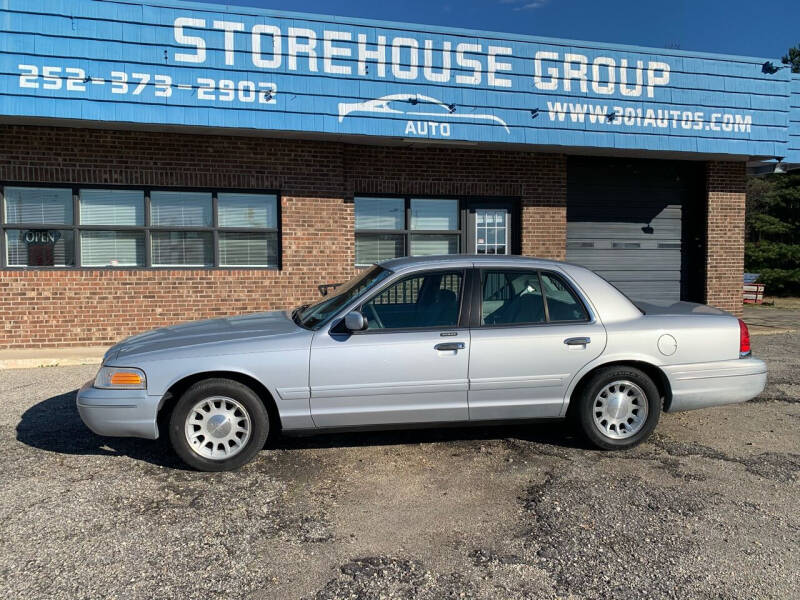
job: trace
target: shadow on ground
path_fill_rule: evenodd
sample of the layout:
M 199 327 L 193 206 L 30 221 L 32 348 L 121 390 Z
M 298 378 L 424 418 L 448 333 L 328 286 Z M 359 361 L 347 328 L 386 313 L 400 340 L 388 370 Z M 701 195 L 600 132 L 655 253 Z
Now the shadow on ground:
M 99 436 L 90 431 L 82 422 L 77 412 L 76 403 L 77 389 L 67 393 L 51 397 L 33 406 L 24 412 L 16 430 L 18 441 L 36 448 L 60 454 L 126 456 L 160 466 L 175 468 L 184 468 L 182 463 L 172 451 L 167 440 L 163 437 L 155 441 L 133 438 L 112 438 Z
M 160 466 L 181 469 L 186 468 L 172 451 L 165 433 L 157 440 L 105 437 L 94 434 L 80 420 L 75 404 L 77 389 L 47 399 L 33 406 L 24 413 L 16 429 L 18 441 L 35 448 L 60 454 L 125 456 Z M 582 437 L 577 436 L 570 425 L 560 420 L 525 424 L 503 425 L 449 426 L 416 429 L 327 433 L 312 435 L 279 435 L 269 440 L 266 448 L 290 451 L 294 450 L 436 443 L 447 442 L 476 442 L 503 439 L 515 439 L 572 448 L 589 448 Z

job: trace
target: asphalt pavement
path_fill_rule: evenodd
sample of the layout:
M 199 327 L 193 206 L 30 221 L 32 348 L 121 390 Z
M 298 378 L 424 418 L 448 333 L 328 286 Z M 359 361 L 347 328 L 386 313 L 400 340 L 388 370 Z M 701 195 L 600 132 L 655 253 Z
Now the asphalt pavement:
M 304 438 L 278 438 L 238 473 L 204 474 L 183 469 L 165 442 L 97 437 L 82 426 L 74 406 L 75 388 L 95 374 L 94 365 L 0 371 L 0 432 L 3 456 L 0 462 L 0 587 L 8 599 L 146 598 L 475 599 L 713 598 L 717 599 L 800 598 L 800 333 L 753 336 L 754 352 L 770 363 L 769 387 L 761 397 L 749 403 L 664 416 L 651 440 L 628 452 L 607 453 L 591 450 L 564 424 L 328 435 Z

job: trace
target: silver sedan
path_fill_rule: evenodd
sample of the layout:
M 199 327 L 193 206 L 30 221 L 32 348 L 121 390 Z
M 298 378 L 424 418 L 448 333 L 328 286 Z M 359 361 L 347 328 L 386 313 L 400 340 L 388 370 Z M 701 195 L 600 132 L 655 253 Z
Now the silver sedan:
M 370 267 L 313 306 L 182 324 L 131 337 L 110 348 L 94 381 L 88 382 L 77 395 L 77 407 L 86 426 L 100 435 L 154 438 L 167 431 L 176 453 L 193 468 L 212 471 L 236 469 L 253 458 L 272 433 L 443 424 L 572 418 L 590 441 L 602 449 L 628 448 L 644 440 L 656 426 L 661 413 L 746 401 L 762 392 L 766 382 L 766 363 L 751 357 L 746 324 L 722 311 L 698 304 L 637 305 L 592 271 L 576 265 L 519 257 L 456 256 L 396 259 Z

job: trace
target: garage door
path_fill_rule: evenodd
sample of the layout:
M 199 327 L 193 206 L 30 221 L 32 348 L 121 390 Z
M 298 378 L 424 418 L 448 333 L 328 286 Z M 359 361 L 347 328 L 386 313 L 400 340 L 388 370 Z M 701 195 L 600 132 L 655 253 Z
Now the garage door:
M 658 302 L 696 299 L 697 278 L 691 270 L 702 272 L 702 262 L 693 258 L 703 251 L 700 246 L 703 234 L 693 229 L 703 220 L 694 217 L 701 198 L 701 165 L 694 163 L 666 161 L 610 159 L 575 157 L 568 160 L 567 260 L 590 268 L 611 282 L 631 298 Z

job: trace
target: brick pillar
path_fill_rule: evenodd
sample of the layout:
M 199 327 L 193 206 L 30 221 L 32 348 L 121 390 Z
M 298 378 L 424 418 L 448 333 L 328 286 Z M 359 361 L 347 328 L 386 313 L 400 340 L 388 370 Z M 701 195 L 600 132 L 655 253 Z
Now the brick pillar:
M 565 155 L 538 155 L 530 168 L 530 180 L 527 184 L 522 198 L 521 233 L 521 255 L 558 260 L 566 260 L 566 250 L 567 161 Z
M 742 314 L 742 276 L 744 268 L 744 238 L 746 183 L 746 164 L 742 162 L 708 162 L 706 173 L 707 207 L 706 272 L 706 286 L 705 291 L 706 303 L 738 315 Z

